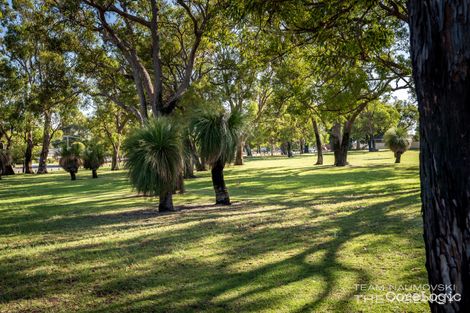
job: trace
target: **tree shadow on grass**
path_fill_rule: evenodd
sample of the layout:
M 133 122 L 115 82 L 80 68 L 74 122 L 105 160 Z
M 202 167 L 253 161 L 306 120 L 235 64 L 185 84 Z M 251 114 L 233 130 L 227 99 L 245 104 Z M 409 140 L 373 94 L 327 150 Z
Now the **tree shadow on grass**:
M 37 241 L 38 249 L 32 254 L 25 255 L 20 251 L 13 251 L 11 255 L 2 257 L 0 268 L 3 281 L 0 285 L 0 302 L 6 303 L 27 299 L 44 299 L 55 296 L 65 288 L 76 291 L 91 290 L 80 311 L 89 312 L 181 312 L 216 311 L 255 312 L 280 308 L 298 293 L 307 293 L 302 301 L 292 304 L 290 312 L 316 312 L 320 311 L 347 312 L 354 311 L 353 297 L 358 292 L 351 286 L 345 290 L 341 282 L 341 275 L 351 277 L 351 283 L 368 284 L 373 278 L 369 268 L 344 262 L 343 252 L 351 242 L 358 242 L 362 236 L 373 235 L 377 237 L 391 235 L 417 243 L 420 238 L 410 238 L 403 230 L 416 228 L 420 218 L 403 216 L 399 209 L 418 202 L 418 188 L 414 185 L 404 188 L 398 184 L 398 180 L 416 177 L 416 168 L 400 169 L 399 175 L 390 168 L 359 167 L 325 173 L 321 170 L 287 170 L 280 175 L 274 172 L 245 171 L 227 176 L 233 198 L 242 198 L 247 191 L 251 198 L 239 206 L 221 207 L 210 205 L 185 205 L 180 212 L 164 215 L 152 212 L 151 201 L 138 202 L 129 195 L 117 199 L 111 182 L 105 181 L 98 191 L 86 184 L 85 189 L 96 193 L 76 205 L 87 209 L 75 208 L 69 204 L 59 204 L 27 202 L 27 210 L 44 212 L 36 221 L 27 213 L 16 220 L 11 216 L 0 219 L 0 225 L 11 223 L 0 231 L 5 234 L 20 227 L 21 233 L 33 236 L 56 233 L 64 237 L 50 246 Z M 66 191 L 60 185 L 45 185 L 41 192 L 49 196 Z M 422 270 L 412 266 L 404 279 L 415 282 L 422 277 Z M 382 238 L 367 243 L 372 250 L 393 245 Z M 207 181 L 193 180 L 188 186 L 192 191 L 207 187 Z M 110 239 L 99 240 L 99 233 L 92 233 L 102 229 L 115 233 Z M 81 242 L 81 235 L 89 232 L 98 238 L 95 242 Z M 315 208 L 324 205 L 338 205 L 343 207 L 330 212 Z M 354 250 L 358 258 L 367 257 L 365 252 Z M 314 192 L 318 188 L 330 189 L 329 193 Z M 127 186 L 117 184 L 117 190 L 128 190 Z M 372 188 L 372 182 L 381 182 L 380 187 Z M 70 193 L 63 196 L 63 200 L 75 196 Z M 124 232 L 128 236 L 120 239 L 119 234 Z M 51 220 L 60 211 L 62 216 Z M 97 201 L 93 195 L 102 196 Z M 270 186 L 280 184 L 279 189 Z

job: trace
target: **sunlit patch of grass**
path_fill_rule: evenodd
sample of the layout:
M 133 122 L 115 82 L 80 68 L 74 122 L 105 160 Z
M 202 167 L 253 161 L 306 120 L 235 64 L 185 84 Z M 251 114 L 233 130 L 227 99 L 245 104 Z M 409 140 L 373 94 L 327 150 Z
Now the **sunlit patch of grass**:
M 426 303 L 413 304 L 390 302 L 380 304 L 357 301 L 356 295 L 385 294 L 376 290 L 357 291 L 357 284 L 378 285 L 424 284 L 426 280 L 419 195 L 418 152 L 410 151 L 403 155 L 401 164 L 394 164 L 393 153 L 385 151 L 376 153 L 352 152 L 349 157 L 350 165 L 342 168 L 331 167 L 332 155 L 326 154 L 324 166 L 314 166 L 315 156 L 305 155 L 292 158 L 270 157 L 251 158 L 242 166 L 228 166 L 225 175 L 233 203 L 231 207 L 213 207 L 214 197 L 209 172 L 197 172 L 198 179 L 186 180 L 186 195 L 175 194 L 175 204 L 181 208 L 179 212 L 168 214 L 156 213 L 157 199 L 136 195 L 129 185 L 124 171 L 102 170 L 98 179 L 91 179 L 89 172 L 79 171 L 77 181 L 71 182 L 67 173 L 59 172 L 41 176 L 20 175 L 5 177 L 0 182 L 0 312 L 425 312 L 429 310 Z

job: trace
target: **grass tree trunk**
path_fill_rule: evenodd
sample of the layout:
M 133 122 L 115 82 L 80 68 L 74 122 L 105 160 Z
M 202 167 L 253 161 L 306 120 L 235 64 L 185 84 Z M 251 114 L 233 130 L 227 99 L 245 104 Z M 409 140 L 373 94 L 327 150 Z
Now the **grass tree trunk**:
M 212 175 L 212 180 L 216 198 L 216 204 L 227 205 L 231 205 L 229 194 L 225 184 L 224 176 L 223 172 L 225 165 L 223 161 L 219 159 L 212 167 L 211 173 Z
M 175 209 L 173 205 L 173 194 L 170 190 L 170 192 L 162 192 L 164 193 L 160 194 L 159 201 L 159 208 L 158 206 L 159 212 L 162 212 L 175 211 Z
M 316 165 L 322 165 L 323 163 L 323 158 L 322 143 L 320 134 L 317 122 L 316 121 L 313 117 L 312 120 L 312 124 L 314 131 L 316 144 L 317 154 L 317 160 Z
M 97 169 L 92 169 L 92 178 L 98 178 L 97 171 Z
M 399 163 L 401 162 L 401 158 L 402 152 L 398 151 L 397 150 L 394 154 L 395 158 L 395 163 Z
M 32 131 L 28 131 L 26 139 L 26 148 L 24 158 L 24 173 L 28 174 L 32 174 L 34 173 L 32 165 L 32 156 L 33 148 Z
M 470 126 L 470 0 L 452 1 L 411 0 L 409 4 L 412 65 L 419 110 L 421 194 L 426 255 L 426 266 L 430 285 L 435 286 L 442 284 L 456 287 L 444 293 L 449 297 L 457 294 L 461 295 L 460 301 L 448 301 L 444 304 L 430 303 L 431 312 L 470 312 Z
M 76 180 L 76 173 L 74 171 L 70 171 L 71 180 L 74 181 Z
M 51 138 L 50 132 L 51 126 L 51 115 L 47 112 L 45 112 L 44 117 L 44 121 L 43 138 L 42 147 L 40 155 L 38 168 L 37 173 L 39 174 L 43 174 L 48 173 L 47 166 L 47 158 L 49 153 L 49 149 Z

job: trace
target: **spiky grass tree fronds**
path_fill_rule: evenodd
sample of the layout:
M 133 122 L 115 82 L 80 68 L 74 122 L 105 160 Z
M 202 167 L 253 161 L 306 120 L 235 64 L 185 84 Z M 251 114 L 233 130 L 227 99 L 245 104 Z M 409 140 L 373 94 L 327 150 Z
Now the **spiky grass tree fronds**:
M 406 129 L 400 128 L 391 128 L 384 134 L 384 138 L 385 144 L 390 150 L 394 152 L 395 159 L 395 163 L 400 163 L 401 159 L 401 155 L 409 149 L 410 143 L 408 139 L 408 135 Z
M 223 172 L 225 164 L 233 161 L 235 154 L 236 148 L 242 127 L 243 117 L 241 113 L 237 111 L 233 111 L 230 115 L 208 112 L 202 113 L 192 122 L 192 129 L 195 134 L 200 150 L 201 157 L 211 166 L 211 170 L 213 185 L 216 197 L 216 204 L 231 205 L 229 194 L 225 184 Z
M 88 145 L 83 154 L 83 164 L 84 168 L 92 171 L 92 178 L 98 178 L 97 171 L 105 162 L 105 152 L 103 146 L 96 143 L 92 143 Z
M 128 175 L 132 184 L 138 192 L 145 195 L 160 196 L 159 211 L 165 211 L 174 210 L 172 199 L 172 194 L 179 174 L 182 169 L 182 143 L 179 129 L 167 117 L 160 117 L 150 121 L 142 128 L 135 130 L 126 140 L 123 147 L 127 157 L 127 160 L 125 164 L 129 171 Z
M 79 142 L 75 142 L 68 147 L 65 143 L 61 148 L 59 164 L 65 171 L 69 172 L 72 180 L 76 180 L 76 174 L 79 168 L 82 164 L 82 154 L 85 149 L 84 143 Z

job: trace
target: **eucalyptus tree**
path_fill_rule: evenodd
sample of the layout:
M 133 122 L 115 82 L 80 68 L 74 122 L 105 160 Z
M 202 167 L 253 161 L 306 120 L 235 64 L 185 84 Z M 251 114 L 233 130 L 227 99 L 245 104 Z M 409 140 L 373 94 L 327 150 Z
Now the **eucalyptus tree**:
M 470 54 L 470 1 L 451 1 L 409 0 L 410 15 L 411 53 L 419 112 L 421 194 L 426 254 L 426 265 L 430 285 L 435 286 L 441 284 L 453 286 L 452 290 L 445 292 L 446 299 L 458 296 L 458 301 L 430 302 L 431 312 L 468 312 L 470 305 L 470 228 L 469 222 L 470 210 L 470 168 L 467 163 L 470 158 L 470 78 L 469 74 Z
M 393 105 L 385 103 L 381 101 L 373 101 L 360 113 L 353 128 L 351 137 L 359 142 L 365 140 L 367 141 L 369 150 L 371 152 L 376 151 L 375 137 L 378 135 L 382 135 L 390 128 L 398 126 L 400 115 L 399 113 Z
M 122 143 L 125 137 L 129 134 L 132 127 L 139 125 L 139 123 L 134 115 L 130 113 L 121 107 L 103 97 L 95 98 L 94 105 L 94 111 L 93 116 L 89 118 L 88 124 L 94 136 L 107 143 L 107 146 L 111 148 L 111 170 L 120 170 L 120 162 L 122 153 L 121 150 Z
M 177 106 L 183 96 L 188 90 L 193 80 L 204 71 L 202 63 L 198 62 L 202 57 L 201 48 L 208 45 L 206 35 L 210 32 L 219 17 L 217 12 L 223 8 L 222 1 L 192 1 L 178 0 L 174 2 L 151 0 L 132 1 L 120 0 L 114 1 L 82 0 L 76 2 L 64 1 L 56 1 L 58 9 L 77 27 L 99 34 L 100 39 L 96 44 L 116 55 L 125 62 L 125 67 L 121 73 L 133 79 L 135 92 L 139 100 L 139 113 L 144 120 L 148 118 L 149 110 L 155 116 L 170 114 Z M 97 70 L 101 69 L 98 64 Z
M 47 173 L 47 157 L 51 140 L 54 130 L 59 128 L 63 116 L 68 114 L 72 111 L 71 107 L 76 106 L 79 92 L 76 87 L 77 83 L 74 73 L 74 56 L 69 53 L 75 42 L 72 33 L 67 30 L 63 23 L 58 22 L 59 16 L 45 5 L 34 0 L 20 0 L 2 7 L 4 17 L 3 26 L 5 30 L 2 34 L 4 46 L 4 54 L 8 61 L 25 81 L 21 91 L 24 103 L 27 103 L 29 110 L 40 115 L 43 121 L 43 130 L 42 149 L 40 155 L 38 173 Z

